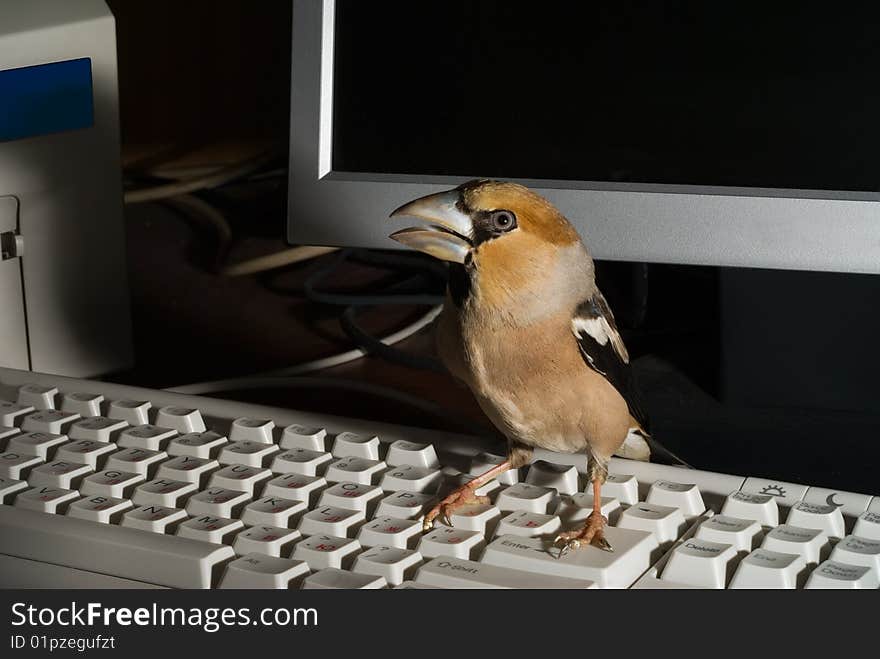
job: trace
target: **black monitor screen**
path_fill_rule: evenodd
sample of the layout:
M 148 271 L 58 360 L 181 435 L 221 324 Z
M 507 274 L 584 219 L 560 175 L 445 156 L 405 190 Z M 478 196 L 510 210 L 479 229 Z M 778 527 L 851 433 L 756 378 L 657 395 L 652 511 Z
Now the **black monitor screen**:
M 784 12 L 771 3 L 744 5 L 726 2 L 591 2 L 448 0 L 430 2 L 337 0 L 336 11 L 333 146 L 333 168 L 338 171 L 808 189 L 871 191 L 880 189 L 880 45 L 877 3 L 787 4 Z

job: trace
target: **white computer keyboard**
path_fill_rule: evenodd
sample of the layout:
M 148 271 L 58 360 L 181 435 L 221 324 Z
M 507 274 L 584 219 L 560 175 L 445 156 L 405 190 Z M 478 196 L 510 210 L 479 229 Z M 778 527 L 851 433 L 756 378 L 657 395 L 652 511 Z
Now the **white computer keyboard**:
M 536 452 L 536 462 L 480 489 L 493 503 L 460 509 L 447 526 L 422 534 L 420 518 L 440 493 L 501 459 L 498 444 L 474 437 L 0 368 L 0 587 L 359 588 L 409 587 L 620 588 L 877 588 L 880 575 L 880 497 L 769 480 L 614 459 L 602 503 L 613 553 L 589 547 L 571 551 L 560 559 L 552 541 L 558 531 L 578 525 L 592 509 L 583 456 Z

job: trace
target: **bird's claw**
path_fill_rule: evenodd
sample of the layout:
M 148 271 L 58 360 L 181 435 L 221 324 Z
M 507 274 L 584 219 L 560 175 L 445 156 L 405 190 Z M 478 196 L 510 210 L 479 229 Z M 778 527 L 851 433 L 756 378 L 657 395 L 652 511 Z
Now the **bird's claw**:
M 604 529 L 607 524 L 607 519 L 596 510 L 589 516 L 583 529 L 577 532 L 573 531 L 558 534 L 554 540 L 553 545 L 560 548 L 557 559 L 562 559 L 571 549 L 578 549 L 583 546 L 592 545 L 601 550 L 613 553 L 613 548 L 604 535 Z
M 608 552 L 614 552 L 612 545 L 601 535 L 594 536 L 592 543 L 593 545 L 602 550 Z
M 568 539 L 561 535 L 559 535 L 554 539 L 553 546 L 559 547 L 559 552 L 557 555 L 557 560 L 563 557 L 572 549 L 579 549 L 581 544 L 580 540 L 576 538 Z

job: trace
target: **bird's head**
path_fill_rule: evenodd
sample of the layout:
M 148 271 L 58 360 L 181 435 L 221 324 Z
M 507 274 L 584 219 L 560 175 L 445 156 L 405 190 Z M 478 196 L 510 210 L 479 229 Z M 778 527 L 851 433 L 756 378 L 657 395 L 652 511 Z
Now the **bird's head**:
M 425 221 L 425 226 L 406 228 L 391 234 L 392 239 L 443 260 L 462 265 L 480 280 L 482 286 L 505 293 L 530 285 L 534 287 L 557 270 L 576 263 L 575 270 L 584 262 L 590 267 L 585 275 L 592 279 L 592 263 L 576 231 L 562 214 L 547 200 L 525 187 L 514 183 L 483 179 L 470 181 L 451 190 L 422 197 L 400 207 L 391 213 L 391 217 L 408 216 Z

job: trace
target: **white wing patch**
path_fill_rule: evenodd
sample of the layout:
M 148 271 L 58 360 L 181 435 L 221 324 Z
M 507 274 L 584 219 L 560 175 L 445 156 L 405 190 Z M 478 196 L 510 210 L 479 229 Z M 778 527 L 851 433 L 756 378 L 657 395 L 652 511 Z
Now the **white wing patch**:
M 616 329 L 612 327 L 604 316 L 600 315 L 592 318 L 576 317 L 572 318 L 572 330 L 576 336 L 581 336 L 581 332 L 584 332 L 594 339 L 599 345 L 604 346 L 610 341 L 613 348 L 617 354 L 624 363 L 629 363 L 628 353 L 622 339 Z

